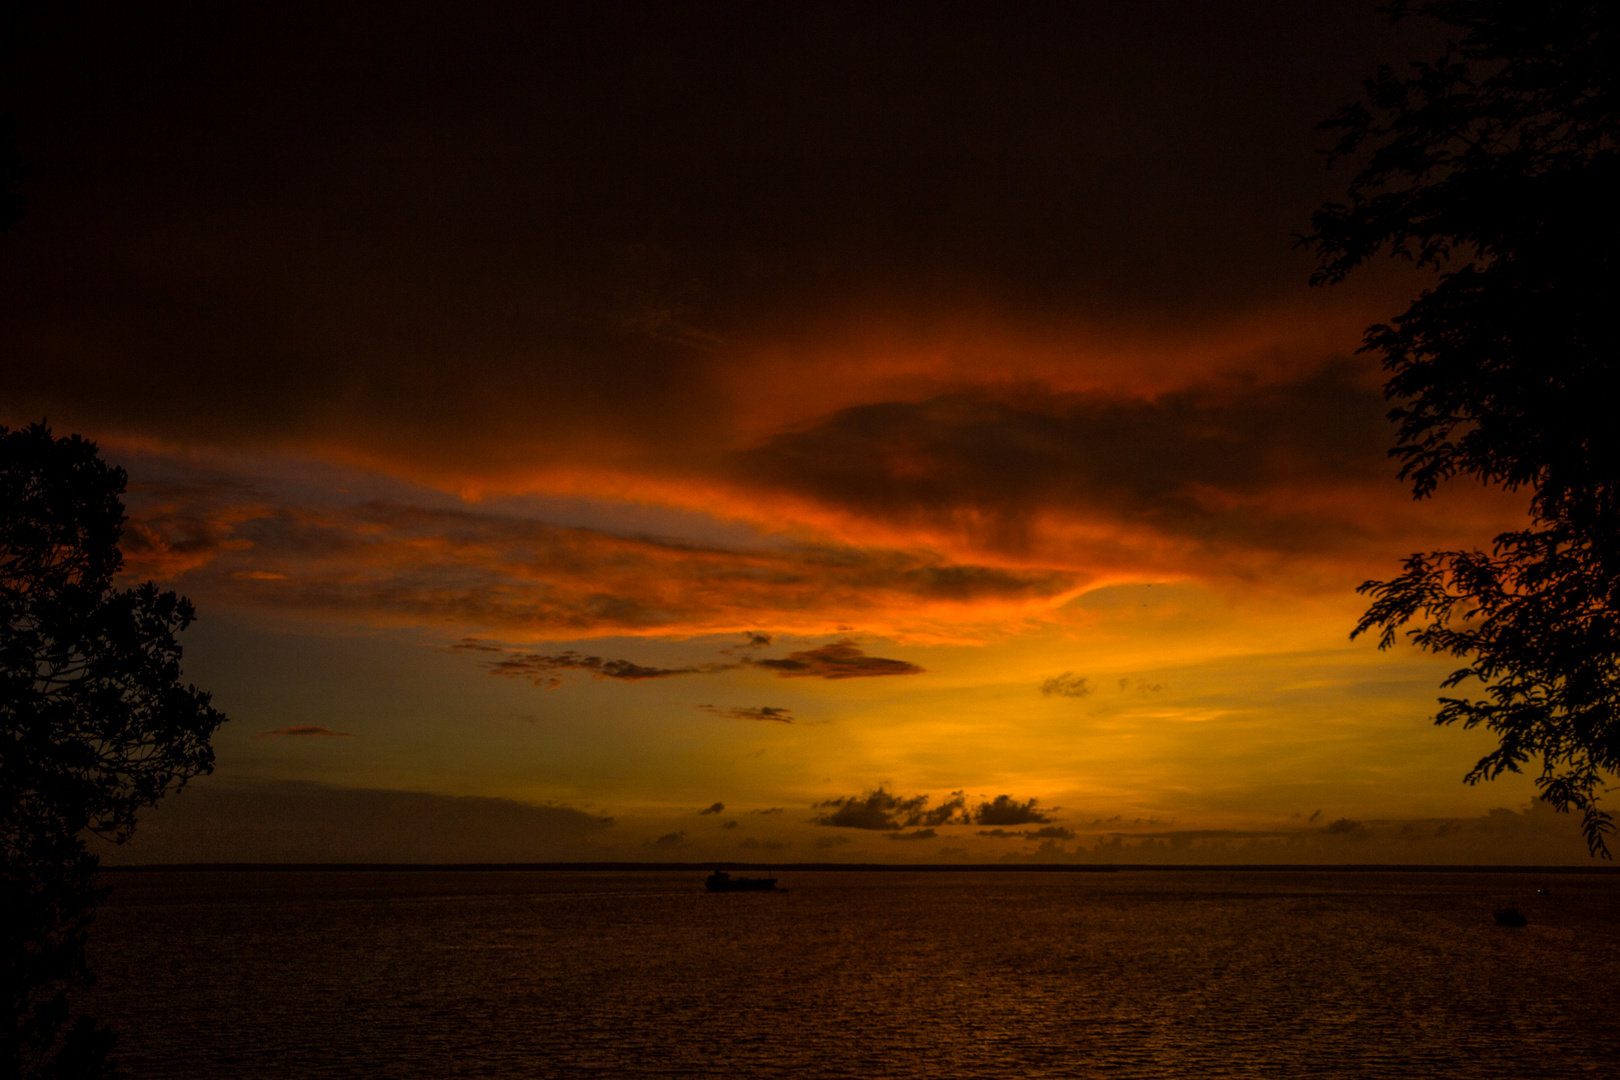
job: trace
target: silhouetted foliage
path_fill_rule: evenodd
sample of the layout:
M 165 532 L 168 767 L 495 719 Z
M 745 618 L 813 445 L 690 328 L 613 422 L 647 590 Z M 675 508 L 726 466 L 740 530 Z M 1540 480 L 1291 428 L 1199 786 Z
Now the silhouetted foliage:
M 15 431 L 0 429 L 0 696 L 0 940 L 4 954 L 0 1076 L 107 1076 L 112 1035 L 85 1018 L 71 1019 L 68 992 L 86 979 L 83 936 L 100 895 L 92 879 L 98 862 L 84 847 L 87 831 L 122 843 L 135 827 L 136 812 L 213 766 L 210 736 L 224 719 L 204 692 L 180 682 L 181 649 L 174 637 L 195 617 L 189 602 L 148 582 L 133 589 L 116 590 L 126 474 L 102 462 L 94 444 L 76 436 L 57 439 L 42 424 Z
M 1499 776 L 1539 757 L 1542 795 L 1562 810 L 1581 808 L 1589 848 L 1606 856 L 1610 816 L 1596 807 L 1604 776 L 1620 767 L 1620 508 L 1615 501 L 1620 428 L 1614 419 L 1616 192 L 1620 190 L 1615 108 L 1617 5 L 1595 0 L 1434 0 L 1386 7 L 1394 19 L 1415 13 L 1438 20 L 1459 35 L 1437 61 L 1415 64 L 1404 77 L 1386 66 L 1365 83 L 1366 103 L 1349 105 L 1322 126 L 1341 135 L 1332 157 L 1363 160 L 1343 202 L 1324 205 L 1312 218 L 1317 283 L 1333 282 L 1384 249 L 1441 272 L 1404 313 L 1367 331 L 1365 350 L 1382 356 L 1399 439 L 1392 452 L 1419 499 L 1456 475 L 1531 493 L 1530 528 L 1498 535 L 1491 550 L 1412 554 L 1399 577 L 1360 586 L 1374 601 L 1353 634 L 1378 629 L 1380 647 L 1392 645 L 1401 626 L 1419 647 L 1465 661 L 1442 685 L 1448 689 L 1479 681 L 1477 697 L 1441 697 L 1436 723 L 1488 727 L 1501 741 L 1466 777 L 1470 783 Z

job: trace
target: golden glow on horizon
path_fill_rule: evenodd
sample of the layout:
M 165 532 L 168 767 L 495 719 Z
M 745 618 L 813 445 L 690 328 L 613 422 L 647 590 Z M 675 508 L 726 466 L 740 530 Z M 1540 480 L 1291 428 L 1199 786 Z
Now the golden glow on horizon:
M 300 635 L 400 634 L 433 652 L 433 688 L 395 677 L 360 714 L 311 702 L 248 721 L 258 731 L 313 727 L 354 733 L 343 740 L 224 740 L 221 751 L 260 776 L 343 777 L 346 783 L 608 808 L 623 824 L 603 834 L 616 857 L 643 858 L 640 836 L 682 835 L 690 853 L 728 854 L 744 834 L 801 857 L 932 858 L 948 843 L 976 858 L 1039 847 L 1050 858 L 1092 849 L 1120 830 L 1289 830 L 1324 803 L 1367 818 L 1476 810 L 1505 796 L 1454 786 L 1475 741 L 1426 730 L 1434 667 L 1345 642 L 1361 604 L 1352 587 L 1391 568 L 1401 551 L 1469 542 L 1513 523 L 1522 506 L 1496 492 L 1456 489 L 1414 505 L 1380 454 L 1316 429 L 1345 393 L 1369 400 L 1372 372 L 1351 377 L 1298 359 L 1347 336 L 1358 315 L 1318 325 L 1293 312 L 1196 329 L 1014 332 L 987 323 L 905 343 L 890 330 L 847 329 L 793 351 L 762 349 L 725 367 L 718 422 L 697 442 L 664 454 L 655 438 L 555 446 L 542 439 L 456 449 L 324 437 L 287 442 L 276 462 L 249 451 L 174 448 L 142 438 L 104 442 L 147 465 L 132 498 L 128 572 L 163 579 L 217 611 Z M 946 799 L 955 790 L 1040 799 L 1055 812 L 1049 834 L 945 828 L 915 845 L 815 826 L 812 804 L 882 788 Z M 764 664 L 848 640 L 904 677 L 783 679 Z M 477 637 L 498 657 L 522 650 L 565 659 L 534 683 L 488 678 L 489 659 L 450 646 Z M 733 834 L 685 816 L 715 800 L 794 815 L 744 818 Z M 441 717 L 469 710 L 482 718 L 473 744 L 448 736 Z M 1050 472 L 1050 482 L 995 471 L 1029 466 Z M 774 639 L 740 653 L 742 633 Z M 869 426 L 861 409 L 890 410 Z

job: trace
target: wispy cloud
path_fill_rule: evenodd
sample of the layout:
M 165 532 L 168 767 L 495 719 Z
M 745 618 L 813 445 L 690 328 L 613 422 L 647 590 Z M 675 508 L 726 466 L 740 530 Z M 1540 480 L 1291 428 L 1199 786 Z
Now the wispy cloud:
M 787 707 L 771 706 L 739 707 L 725 707 L 703 704 L 696 707 L 711 714 L 725 718 L 784 723 L 794 723 L 793 709 Z
M 924 669 L 910 662 L 871 656 L 851 640 L 846 639 L 814 648 L 795 652 L 778 659 L 762 659 L 749 661 L 752 665 L 773 671 L 781 677 L 818 677 L 828 679 L 839 679 L 920 674 Z
M 1087 696 L 1090 692 L 1087 678 L 1075 676 L 1072 672 L 1066 671 L 1059 675 L 1048 678 L 1041 683 L 1040 690 L 1043 696 L 1059 696 L 1077 698 Z
M 323 738 L 332 737 L 345 738 L 352 737 L 351 733 L 335 731 L 320 725 L 303 725 L 287 727 L 261 733 L 257 738 L 288 737 L 306 737 Z
M 919 674 L 925 669 L 909 662 L 869 655 L 849 638 L 794 652 L 782 658 L 744 657 L 740 659 L 666 667 L 569 651 L 546 653 L 517 650 L 469 636 L 451 647 L 451 651 L 486 654 L 485 664 L 494 675 L 527 680 L 546 690 L 562 686 L 562 672 L 581 671 L 595 678 L 631 682 L 725 672 L 748 666 L 768 670 L 783 678 L 819 678 L 833 680 Z M 729 707 L 701 704 L 696 707 L 720 716 L 792 723 L 792 708 L 773 706 Z
M 569 651 L 553 654 L 503 650 L 476 639 L 466 639 L 451 648 L 456 651 L 493 652 L 501 654 L 499 658 L 487 662 L 492 673 L 501 676 L 524 679 L 542 688 L 553 689 L 563 684 L 558 672 L 575 671 L 587 672 L 595 678 L 634 682 L 727 670 L 736 665 L 717 664 L 668 668 L 645 665 L 622 659 L 611 659 Z

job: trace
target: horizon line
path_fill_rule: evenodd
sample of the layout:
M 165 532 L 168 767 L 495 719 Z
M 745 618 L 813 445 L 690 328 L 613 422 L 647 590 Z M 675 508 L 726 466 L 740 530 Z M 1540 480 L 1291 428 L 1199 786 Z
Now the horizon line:
M 1409 873 L 1620 874 L 1620 865 L 1439 864 L 1351 863 L 1311 864 L 1263 863 L 1258 864 L 1096 863 L 935 863 L 913 864 L 862 863 L 767 863 L 714 860 L 695 862 L 608 861 L 596 862 L 207 862 L 116 864 L 99 866 L 101 872 L 344 872 L 588 872 L 592 871 L 703 872 L 715 869 L 786 872 L 980 872 L 1105 873 L 1125 871 L 1178 872 Z

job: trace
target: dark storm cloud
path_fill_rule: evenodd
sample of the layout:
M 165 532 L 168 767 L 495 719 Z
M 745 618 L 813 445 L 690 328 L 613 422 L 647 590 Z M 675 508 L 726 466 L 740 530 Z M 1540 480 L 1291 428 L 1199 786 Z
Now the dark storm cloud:
M 722 813 L 725 809 L 724 803 L 717 801 L 699 812 L 699 816 L 714 815 Z
M 722 708 L 710 705 L 698 705 L 697 708 L 725 718 L 786 723 L 793 723 L 793 712 L 792 708 L 767 706 Z
M 519 436 L 564 448 L 582 434 L 610 432 L 677 450 L 715 427 L 714 355 L 738 334 L 878 296 L 932 313 L 966 293 L 1015 307 L 1064 312 L 1228 308 L 1303 277 L 1286 239 L 1339 183 L 1312 155 L 1314 122 L 1352 95 L 1359 75 L 1388 53 L 1389 30 L 1362 2 L 1210 4 L 1188 1 L 1154 5 L 1032 4 L 1011 13 L 979 4 L 336 4 L 31 6 L 1 34 L 0 95 L 18 121 L 28 213 L 0 281 L 0 343 L 7 408 L 82 425 L 219 441 L 308 434 L 431 457 L 498 455 Z
M 924 669 L 909 662 L 870 656 L 848 639 L 809 649 L 793 652 L 782 658 L 748 661 L 753 665 L 774 671 L 781 677 L 815 677 L 834 679 L 920 674 Z
M 306 725 L 287 727 L 262 733 L 257 738 L 266 738 L 280 736 L 303 737 L 352 737 L 350 733 L 334 731 L 320 725 Z
M 1048 678 L 1041 683 L 1040 691 L 1043 696 L 1085 697 L 1091 692 L 1086 678 L 1076 676 L 1071 672 L 1066 671 L 1059 675 Z
M 860 795 L 827 800 L 813 805 L 824 812 L 812 819 L 818 825 L 879 831 L 896 831 L 906 827 L 964 824 L 969 821 L 964 793 L 957 792 L 937 807 L 929 808 L 930 797 L 926 795 L 898 796 L 880 786 L 873 791 Z
M 1037 809 L 1038 799 L 1033 798 L 1022 802 L 1008 795 L 997 795 L 993 800 L 979 803 L 972 813 L 972 822 L 983 825 L 1003 826 L 1050 822 L 1051 818 L 1044 812 Z
M 103 859 L 116 862 L 276 861 L 425 862 L 521 862 L 590 857 L 594 844 L 613 834 L 613 818 L 564 805 L 534 805 L 500 798 L 457 796 L 398 790 L 353 788 L 306 781 L 246 781 L 202 776 L 143 814 L 136 839 L 103 852 Z
M 964 393 L 924 401 L 863 404 L 844 409 L 808 429 L 776 435 L 735 457 L 737 476 L 764 487 L 802 492 L 822 503 L 899 524 L 946 527 L 963 520 L 976 521 L 977 541 L 992 547 L 1021 551 L 1042 511 L 1061 509 L 1145 524 L 1167 534 L 1264 550 L 1303 551 L 1338 542 L 1356 508 L 1347 506 L 1343 520 L 1252 503 L 1276 486 L 1364 482 L 1386 476 L 1384 399 L 1362 365 L 1328 365 L 1287 384 L 1193 388 L 1149 399 L 1027 390 L 1009 399 Z

